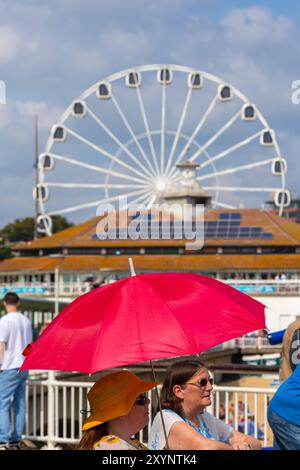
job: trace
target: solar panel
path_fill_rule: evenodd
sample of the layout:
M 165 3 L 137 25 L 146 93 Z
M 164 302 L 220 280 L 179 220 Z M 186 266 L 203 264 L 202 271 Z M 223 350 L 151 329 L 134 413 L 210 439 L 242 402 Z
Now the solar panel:
M 219 226 L 220 228 L 220 226 L 224 227 L 228 227 L 230 225 L 230 221 L 229 220 L 227 221 L 219 221 L 218 227 Z
M 208 227 L 216 227 L 218 223 L 219 222 L 213 221 L 208 221 L 207 224 Z
M 237 230 L 233 231 L 229 231 L 228 233 L 228 237 L 231 238 L 231 237 L 234 238 L 238 237 L 239 231 Z
M 261 238 L 268 239 L 273 238 L 273 234 L 271 233 L 262 233 L 261 236 Z

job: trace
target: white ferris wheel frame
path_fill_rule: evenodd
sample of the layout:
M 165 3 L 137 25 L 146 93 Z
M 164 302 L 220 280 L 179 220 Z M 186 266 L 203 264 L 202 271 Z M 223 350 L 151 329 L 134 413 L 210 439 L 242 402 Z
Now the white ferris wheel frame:
M 285 186 L 286 161 L 282 158 L 276 135 L 259 109 L 244 94 L 231 84 L 212 74 L 186 66 L 165 64 L 153 64 L 127 69 L 108 76 L 103 80 L 97 82 L 84 91 L 62 114 L 55 127 L 61 126 L 68 133 L 72 136 L 110 160 L 109 168 L 89 164 L 63 155 L 50 152 L 54 142 L 52 132 L 48 138 L 43 155 L 48 155 L 55 159 L 78 166 L 105 174 L 105 182 L 101 184 L 46 183 L 45 178 L 45 170 L 39 164 L 39 186 L 44 186 L 47 193 L 49 187 L 78 188 L 94 188 L 105 189 L 105 198 L 94 201 L 48 212 L 46 211 L 43 198 L 39 199 L 40 216 L 45 218 L 57 214 L 65 214 L 104 203 L 117 201 L 121 196 L 109 196 L 109 189 L 122 189 L 127 190 L 127 196 L 133 198 L 132 203 L 143 203 L 149 208 L 156 198 L 152 190 L 153 180 L 157 180 L 162 176 L 176 182 L 179 178 L 179 173 L 176 167 L 192 144 L 198 149 L 188 159 L 193 162 L 201 155 L 205 155 L 206 161 L 201 162 L 201 169 L 208 165 L 212 166 L 212 173 L 197 176 L 197 180 L 202 182 L 206 179 L 216 178 L 216 185 L 202 185 L 207 191 L 216 191 L 217 196 L 213 201 L 216 206 L 231 209 L 236 208 L 218 200 L 219 191 L 260 192 L 275 192 L 277 196 L 277 202 L 280 216 L 285 205 L 283 199 L 279 199 L 278 192 L 287 192 Z M 161 125 L 160 129 L 150 130 L 149 124 L 143 100 L 140 84 L 132 86 L 136 89 L 140 109 L 145 130 L 142 134 L 136 134 L 112 91 L 112 82 L 125 78 L 127 86 L 131 86 L 128 80 L 129 74 L 133 73 L 140 77 L 141 73 L 156 71 L 158 75 L 163 70 L 170 70 L 170 81 L 162 82 Z M 79 102 L 85 103 L 86 98 L 98 92 L 99 84 L 106 84 L 111 99 L 120 117 L 131 135 L 131 139 L 123 143 L 86 104 L 84 112 L 94 120 L 118 146 L 119 150 L 113 154 L 82 136 L 65 125 L 69 116 L 73 114 L 74 103 Z M 203 79 L 213 82 L 218 85 L 218 90 L 190 136 L 183 134 L 182 130 L 194 89 L 189 86 L 176 131 L 166 129 L 166 88 L 172 80 L 172 72 L 180 72 L 188 74 L 190 84 L 191 74 L 199 74 L 201 78 L 201 88 Z M 269 164 L 278 159 L 285 170 L 279 173 L 281 186 L 272 188 L 220 186 L 218 178 L 226 174 L 231 174 Z M 225 170 L 217 171 L 214 163 L 259 137 L 265 131 L 271 132 L 276 156 L 257 162 L 233 167 Z M 207 152 L 208 147 L 224 133 L 241 115 L 242 108 L 248 105 L 253 106 L 257 117 L 263 126 L 261 130 L 216 155 L 210 156 Z M 198 134 L 218 101 L 220 87 L 230 87 L 233 96 L 237 96 L 244 104 L 208 141 L 201 145 L 197 140 Z M 165 138 L 167 134 L 174 135 L 173 143 L 167 159 L 165 153 Z M 152 137 L 157 134 L 161 136 L 159 156 L 155 150 Z M 128 175 L 113 170 L 114 162 L 132 172 Z M 136 157 L 128 147 L 134 142 L 138 148 L 143 160 Z M 141 143 L 143 138 L 147 138 L 151 152 L 151 158 L 147 155 Z M 174 159 L 179 139 L 184 139 L 186 142 L 178 157 Z M 136 166 L 131 166 L 119 158 L 123 150 Z M 111 177 L 124 179 L 124 184 L 115 184 L 108 182 Z M 51 236 L 51 226 L 46 224 L 45 232 Z

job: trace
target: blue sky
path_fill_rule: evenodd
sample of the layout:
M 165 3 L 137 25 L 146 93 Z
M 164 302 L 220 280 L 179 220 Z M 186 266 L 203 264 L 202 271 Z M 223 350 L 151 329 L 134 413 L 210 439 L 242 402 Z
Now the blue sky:
M 34 208 L 32 197 L 34 145 L 34 115 L 38 112 L 40 121 L 40 151 L 44 148 L 49 131 L 66 107 L 89 86 L 110 74 L 137 65 L 156 63 L 170 63 L 186 65 L 207 71 L 223 78 L 244 92 L 260 109 L 276 131 L 282 154 L 288 161 L 287 187 L 295 194 L 300 194 L 299 185 L 300 163 L 299 155 L 300 139 L 299 131 L 300 107 L 291 103 L 291 83 L 300 77 L 300 58 L 298 47 L 300 40 L 300 4 L 292 0 L 284 2 L 277 1 L 191 0 L 99 0 L 0 0 L 0 78 L 7 83 L 7 105 L 0 105 L 0 168 L 1 174 L 0 197 L 1 201 L 0 226 L 16 218 L 32 215 Z

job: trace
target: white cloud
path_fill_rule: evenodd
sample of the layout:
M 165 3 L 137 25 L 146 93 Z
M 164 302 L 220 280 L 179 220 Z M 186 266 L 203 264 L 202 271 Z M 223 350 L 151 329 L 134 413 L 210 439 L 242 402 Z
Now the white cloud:
M 21 116 L 24 117 L 32 118 L 38 114 L 39 120 L 39 128 L 51 128 L 52 125 L 55 124 L 65 109 L 58 107 L 51 107 L 45 102 L 32 102 L 16 102 L 17 109 Z
M 1 146 L 5 148 L 1 162 L 6 158 L 7 162 L 3 170 L 4 177 L 15 176 L 15 185 L 11 189 L 11 196 L 15 196 L 15 188 L 30 172 L 25 155 L 32 155 L 34 151 L 34 115 L 39 114 L 42 137 L 46 134 L 72 100 L 97 80 L 131 66 L 152 63 L 176 63 L 200 68 L 223 78 L 237 87 L 257 105 L 277 132 L 284 157 L 289 161 L 288 181 L 292 190 L 297 191 L 299 169 L 297 125 L 300 115 L 300 108 L 291 104 L 291 81 L 300 78 L 300 57 L 297 49 L 300 39 L 300 31 L 293 19 L 276 14 L 272 8 L 272 2 L 268 3 L 269 9 L 259 6 L 227 10 L 221 19 L 216 18 L 217 1 L 183 0 L 163 0 L 152 2 L 144 0 L 82 0 L 52 0 L 51 5 L 44 0 L 25 2 L 21 0 L 0 0 L 0 10 L 6 9 L 6 25 L 0 26 L 0 65 L 5 63 L 5 76 L 1 76 L 7 83 L 8 104 L 0 108 L 0 132 Z M 24 204 L 27 197 L 28 211 L 32 207 L 31 190 L 27 193 L 25 187 L 21 197 Z M 11 210 L 7 210 L 3 217 L 11 219 Z M 10 201 L 10 187 L 5 187 L 6 195 Z M 143 92 L 146 96 L 152 92 L 144 88 Z M 205 3 L 205 16 L 201 7 Z M 4 190 L 0 188 L 0 199 Z
M 4 64 L 13 60 L 17 55 L 19 49 L 20 41 L 19 34 L 15 28 L 11 26 L 2 26 L 0 29 L 0 64 Z
M 244 9 L 238 9 L 230 10 L 223 18 L 220 23 L 224 27 L 225 37 L 232 43 L 250 47 L 262 45 L 262 47 L 269 43 L 279 43 L 288 39 L 293 29 L 293 24 L 291 20 L 286 17 L 281 16 L 275 19 L 270 11 L 262 7 L 255 6 Z

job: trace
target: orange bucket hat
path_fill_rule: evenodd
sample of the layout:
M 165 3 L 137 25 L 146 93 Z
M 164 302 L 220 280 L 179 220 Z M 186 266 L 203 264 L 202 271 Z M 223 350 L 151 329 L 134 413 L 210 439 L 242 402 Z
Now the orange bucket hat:
M 130 411 L 137 397 L 141 394 L 150 390 L 160 383 L 158 382 L 146 382 L 127 370 L 123 370 L 106 376 L 98 380 L 91 389 L 88 394 L 88 398 L 91 408 L 91 416 L 83 423 L 82 430 L 86 430 L 106 422 L 114 418 L 127 415 Z

